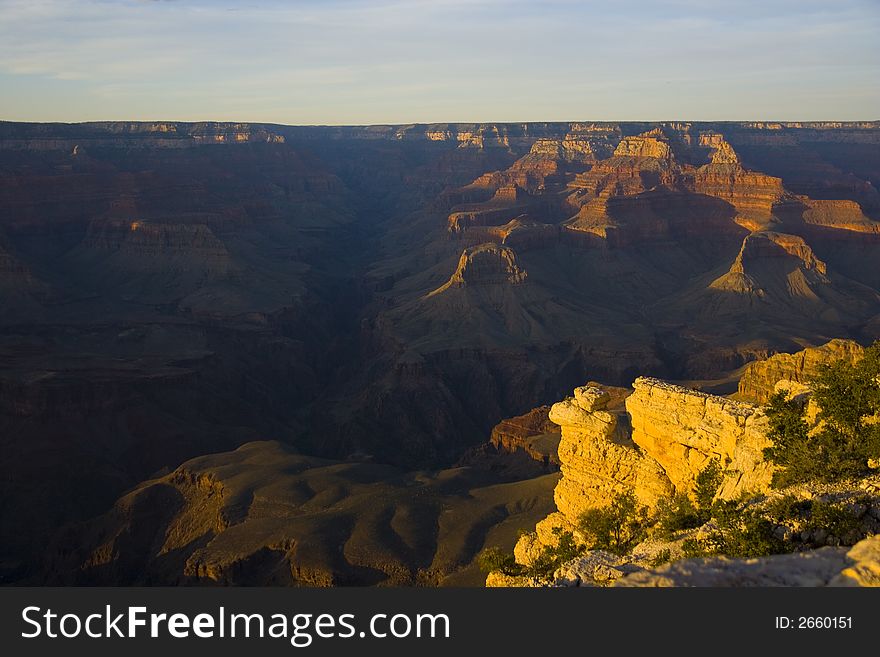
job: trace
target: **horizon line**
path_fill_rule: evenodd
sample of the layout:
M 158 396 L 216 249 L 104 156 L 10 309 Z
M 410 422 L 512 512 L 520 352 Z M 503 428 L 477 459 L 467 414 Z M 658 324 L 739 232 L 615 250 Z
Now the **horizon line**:
M 114 123 L 147 124 L 156 123 L 199 124 L 209 123 L 220 124 L 271 125 L 288 127 L 342 128 L 394 127 L 428 125 L 506 125 L 594 123 L 592 124 L 637 123 L 748 123 L 756 122 L 789 124 L 794 123 L 835 123 L 846 124 L 869 123 L 880 124 L 880 118 L 874 119 L 789 119 L 767 118 L 725 119 L 697 119 L 677 118 L 655 119 L 586 119 L 510 120 L 456 120 L 361 123 L 286 123 L 275 121 L 236 119 L 94 119 L 69 121 L 63 120 L 40 121 L 13 119 L 0 119 L 0 123 L 34 125 L 62 125 L 67 126 Z

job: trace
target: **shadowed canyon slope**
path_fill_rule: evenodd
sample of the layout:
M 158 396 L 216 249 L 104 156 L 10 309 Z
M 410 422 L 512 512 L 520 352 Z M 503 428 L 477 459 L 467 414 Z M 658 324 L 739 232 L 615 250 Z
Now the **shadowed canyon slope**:
M 679 380 L 725 380 L 750 361 L 845 337 L 864 343 L 880 336 L 880 123 L 563 123 L 325 127 L 170 123 L 0 124 L 0 413 L 2 505 L 0 575 L 13 581 L 29 577 L 43 565 L 42 546 L 61 524 L 135 507 L 154 493 L 189 500 L 178 468 L 190 459 L 266 440 L 340 494 L 319 509 L 361 508 L 365 483 L 388 479 L 389 509 L 418 469 L 427 500 L 443 498 L 446 467 L 464 466 L 455 494 L 514 484 L 516 467 L 488 468 L 491 455 L 473 452 L 499 421 L 555 401 L 588 379 L 627 387 L 640 374 Z M 383 526 L 384 519 L 345 536 L 373 532 L 389 556 L 387 561 L 348 554 L 333 572 L 362 581 L 415 579 L 436 567 L 441 533 L 416 546 Z M 205 532 L 167 543 L 186 573 L 236 581 L 224 556 L 203 545 Z M 497 439 L 551 465 L 554 441 L 536 424 L 536 433 Z M 146 478 L 161 482 L 139 486 L 128 508 L 113 502 Z M 310 475 L 290 473 L 290 489 L 306 490 Z M 468 564 L 471 548 L 456 553 L 456 567 Z M 325 469 L 352 469 L 336 483 Z M 266 522 L 251 504 L 247 522 Z M 297 537 L 272 533 L 279 546 Z M 257 496 L 261 481 L 241 487 Z
M 276 443 L 248 443 L 233 452 L 203 457 L 188 462 L 166 477 L 144 483 L 117 502 L 109 513 L 93 523 L 59 538 L 60 550 L 49 576 L 68 583 L 138 584 L 313 585 L 377 584 L 398 585 L 478 584 L 481 576 L 472 562 L 486 540 L 512 543 L 519 528 L 551 511 L 551 491 L 559 476 L 554 474 L 507 483 L 496 483 L 478 469 L 458 468 L 433 473 L 404 473 L 394 467 L 378 464 L 337 462 L 298 455 Z

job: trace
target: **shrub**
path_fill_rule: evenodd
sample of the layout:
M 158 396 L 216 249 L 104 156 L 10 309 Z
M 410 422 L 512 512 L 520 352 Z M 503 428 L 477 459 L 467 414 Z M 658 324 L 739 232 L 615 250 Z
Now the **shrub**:
M 709 555 L 705 546 L 701 542 L 694 538 L 687 538 L 682 543 L 682 550 L 684 558 L 691 558 L 704 557 Z
M 804 418 L 805 403 L 798 399 L 789 399 L 786 391 L 780 391 L 772 396 L 765 410 L 769 420 L 770 428 L 768 436 L 773 445 L 764 449 L 764 458 L 780 467 L 773 474 L 772 485 L 778 489 L 793 483 L 810 480 L 821 476 L 822 466 L 813 458 L 812 447 L 809 435 L 809 428 Z
M 517 574 L 521 567 L 516 563 L 512 554 L 506 553 L 498 547 L 492 547 L 484 548 L 477 556 L 477 564 L 481 571 L 488 573 L 494 571 L 500 571 L 508 575 Z
M 808 521 L 802 529 L 809 531 L 824 530 L 828 535 L 832 535 L 844 540 L 848 537 L 852 540 L 859 540 L 865 536 L 860 517 L 852 510 L 840 505 L 822 501 L 816 501 L 812 506 L 812 511 Z
M 717 533 L 719 542 L 716 549 L 716 553 L 731 557 L 750 558 L 783 553 L 792 551 L 789 545 L 774 533 L 775 525 L 755 511 L 748 510 L 731 517 L 730 522 Z
M 556 569 L 564 563 L 580 555 L 584 550 L 583 546 L 578 545 L 575 541 L 572 532 L 567 532 L 557 527 L 552 531 L 557 537 L 556 545 L 544 547 L 530 566 L 524 566 L 516 562 L 513 556 L 497 547 L 487 547 L 477 555 L 477 564 L 481 571 L 488 573 L 494 571 L 499 571 L 507 575 L 538 577 L 545 578 L 551 576 Z
M 697 508 L 704 516 L 711 511 L 716 492 L 723 482 L 723 470 L 720 462 L 716 459 L 712 459 L 697 475 L 695 479 L 695 487 L 694 492 Z M 704 521 L 709 519 L 707 516 Z
M 794 521 L 802 521 L 809 517 L 812 509 L 813 504 L 811 500 L 803 500 L 799 499 L 793 495 L 786 495 L 771 501 L 764 506 L 763 513 L 765 516 L 776 522 L 781 524 Z
M 712 516 L 717 527 L 700 540 L 688 539 L 682 545 L 686 557 L 718 555 L 742 558 L 750 558 L 783 553 L 791 551 L 791 546 L 774 534 L 776 525 L 763 515 L 762 511 L 751 507 L 748 502 L 719 500 L 714 503 Z
M 689 497 L 683 493 L 677 493 L 672 497 L 659 500 L 655 517 L 661 537 L 668 538 L 679 531 L 697 528 L 706 522 Z
M 625 554 L 645 538 L 648 524 L 648 512 L 647 507 L 640 505 L 632 491 L 615 496 L 608 508 L 586 510 L 579 519 L 579 529 L 593 540 L 591 549 L 602 549 L 618 554 Z
M 584 547 L 576 543 L 572 533 L 557 527 L 552 531 L 557 537 L 557 542 L 555 546 L 545 546 L 532 565 L 524 571 L 526 575 L 548 577 L 562 564 L 578 556 L 584 551 Z
M 662 537 L 669 538 L 676 532 L 696 528 L 702 525 L 710 519 L 712 515 L 715 495 L 723 480 L 723 470 L 720 463 L 717 459 L 713 459 L 698 473 L 695 479 L 694 495 L 695 503 L 684 493 L 677 493 L 672 497 L 659 500 L 656 513 L 654 519 Z

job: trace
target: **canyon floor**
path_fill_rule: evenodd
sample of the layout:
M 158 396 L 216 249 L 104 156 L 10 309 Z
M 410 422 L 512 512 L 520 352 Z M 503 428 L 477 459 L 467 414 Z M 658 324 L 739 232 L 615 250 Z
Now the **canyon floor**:
M 880 336 L 880 123 L 560 123 L 319 127 L 217 123 L 0 124 L 0 578 L 7 583 L 378 585 L 480 584 L 473 558 L 486 544 L 507 546 L 555 510 L 560 431 L 547 417 L 548 408 L 590 380 L 599 383 L 619 409 L 637 377 L 652 376 L 759 403 L 767 399 L 759 377 L 740 381 L 750 363 L 842 338 L 866 345 Z

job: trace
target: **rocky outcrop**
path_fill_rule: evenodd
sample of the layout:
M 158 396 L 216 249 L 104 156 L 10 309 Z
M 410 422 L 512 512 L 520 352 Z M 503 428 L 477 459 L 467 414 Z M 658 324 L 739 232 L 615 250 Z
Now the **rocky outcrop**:
M 656 569 L 631 573 L 617 580 L 613 585 L 619 587 L 741 587 L 745 586 L 836 587 L 880 587 L 880 534 L 863 540 L 851 548 L 828 547 L 805 552 L 752 559 L 730 559 L 721 557 L 681 560 Z
M 429 297 L 439 294 L 451 288 L 458 288 L 479 285 L 510 284 L 515 285 L 524 283 L 527 278 L 527 272 L 518 265 L 515 251 L 511 248 L 491 243 L 487 243 L 466 249 L 461 255 L 456 270 L 447 283 L 428 294 Z
M 738 385 L 738 397 L 761 404 L 766 403 L 778 388 L 779 382 L 790 382 L 805 385 L 818 374 L 822 367 L 842 360 L 852 363 L 862 358 L 864 351 L 862 346 L 852 340 L 834 339 L 819 347 L 810 347 L 793 354 L 781 353 L 764 360 L 749 364 L 744 370 Z
M 880 476 L 869 475 L 861 479 L 832 483 L 816 482 L 804 483 L 754 498 L 749 503 L 751 509 L 766 518 L 774 535 L 786 541 L 793 554 L 746 560 L 719 556 L 686 559 L 686 541 L 702 541 L 719 531 L 714 519 L 695 529 L 682 531 L 670 536 L 656 533 L 647 537 L 627 554 L 612 554 L 602 550 L 587 550 L 560 564 L 552 574 L 509 575 L 498 572 L 490 573 L 485 585 L 494 587 L 712 586 L 772 585 L 777 586 L 822 586 L 829 585 L 878 586 L 880 511 Z M 544 548 L 544 532 L 551 522 L 564 529 L 571 530 L 552 515 L 537 525 L 537 533 L 522 537 L 513 552 L 518 564 L 532 565 Z M 820 505 L 838 510 L 849 519 L 845 524 L 814 526 L 812 511 Z M 803 513 L 782 517 L 778 515 L 778 503 L 796 500 Z
M 770 444 L 766 436 L 768 427 L 765 415 L 755 406 L 648 378 L 640 378 L 633 384 L 635 391 L 626 401 L 626 408 L 631 418 L 633 442 L 660 464 L 676 490 L 688 492 L 693 488 L 696 475 L 712 460 L 719 460 L 726 473 L 717 495 L 725 499 L 734 499 L 745 493 L 756 493 L 768 489 L 773 468 L 763 460 L 762 450 Z
M 802 216 L 803 220 L 806 224 L 862 233 L 880 233 L 880 222 L 873 221 L 866 217 L 860 205 L 854 201 L 846 200 L 819 200 L 805 199 L 807 207 Z
M 755 406 L 648 378 L 638 378 L 633 385 L 634 391 L 625 401 L 625 411 L 608 411 L 610 395 L 599 388 L 586 386 L 575 389 L 574 396 L 552 406 L 548 417 L 562 428 L 559 454 L 562 476 L 553 494 L 558 511 L 537 524 L 535 533 L 524 535 L 517 545 L 515 554 L 521 563 L 527 563 L 545 545 L 553 545 L 557 539 L 554 529 L 576 532 L 579 516 L 587 509 L 605 507 L 620 493 L 633 492 L 642 504 L 652 507 L 675 492 L 691 493 L 698 473 L 712 461 L 718 461 L 726 473 L 717 493 L 723 499 L 734 499 L 747 492 L 758 492 L 769 488 L 772 467 L 762 460 L 762 449 L 768 445 L 766 416 Z
M 538 139 L 532 146 L 528 154 L 518 160 L 505 171 L 488 174 L 475 181 L 474 185 L 500 189 L 512 185 L 535 195 L 545 192 L 550 181 L 560 181 L 567 171 L 582 171 L 597 160 L 592 145 L 593 139 L 567 135 L 562 139 Z
M 737 559 L 718 557 L 681 560 L 655 568 L 640 565 L 627 558 L 600 551 L 593 551 L 564 564 L 548 579 L 533 577 L 507 575 L 497 572 L 490 573 L 486 581 L 487 587 L 646 587 L 742 587 L 746 586 L 825 587 L 880 587 L 880 535 L 865 539 L 851 547 L 826 547 L 809 551 L 751 559 Z
M 574 525 L 583 511 L 605 505 L 619 493 L 633 490 L 642 503 L 653 506 L 657 500 L 673 492 L 673 485 L 659 464 L 639 449 L 632 441 L 621 413 L 606 410 L 610 396 L 597 388 L 584 388 L 575 389 L 575 396 L 553 405 L 549 414 L 550 420 L 562 427 L 562 439 L 559 446 L 559 456 L 563 476 L 553 494 L 558 510 L 570 524 Z
M 527 214 L 514 219 L 503 226 L 487 228 L 485 235 L 497 239 L 503 244 L 515 249 L 519 252 L 536 248 L 544 248 L 557 242 L 559 238 L 559 230 L 557 226 L 530 221 Z
M 454 235 L 461 234 L 474 227 L 491 226 L 500 226 L 514 219 L 525 211 L 527 206 L 520 204 L 511 204 L 505 199 L 502 203 L 497 202 L 505 197 L 503 196 L 484 206 L 457 210 L 449 214 L 447 221 L 447 231 Z
M 521 451 L 526 453 L 533 459 L 543 463 L 559 465 L 558 452 L 558 445 L 560 438 L 559 427 L 548 418 L 549 406 L 540 406 L 522 415 L 503 420 L 493 428 L 490 438 L 490 442 L 496 449 L 511 453 Z
M 768 280 L 762 280 L 766 272 L 762 269 L 764 264 L 775 259 L 787 259 L 792 261 L 794 269 L 799 270 L 801 279 L 807 286 L 828 284 L 826 263 L 819 259 L 802 237 L 769 231 L 761 231 L 750 234 L 744 239 L 739 253 L 729 271 L 711 283 L 710 288 L 763 297 L 768 293 L 767 289 L 779 283 L 778 277 L 770 276 Z
M 687 184 L 694 192 L 721 199 L 731 204 L 744 219 L 769 219 L 775 204 L 783 198 L 784 192 L 781 179 L 756 172 L 744 170 L 736 161 L 730 162 L 730 152 L 716 150 L 713 154 L 713 163 L 702 166 L 693 171 Z M 720 161 L 716 163 L 716 155 Z
M 668 159 L 671 155 L 671 150 L 667 142 L 658 138 L 662 134 L 656 131 L 642 135 L 625 137 L 619 142 L 614 152 L 614 156 L 621 157 L 653 158 L 658 159 Z
M 193 257 L 205 262 L 223 263 L 228 267 L 229 254 L 223 244 L 206 224 L 159 223 L 134 220 L 128 221 L 110 221 L 101 222 L 97 221 L 90 223 L 84 242 L 85 246 L 106 252 L 118 252 L 128 257 L 156 258 L 183 255 Z
M 562 139 L 538 139 L 530 148 L 529 157 L 567 162 L 577 162 L 586 164 L 593 163 L 596 159 L 591 140 L 574 135 L 567 135 Z
M 710 149 L 710 162 L 713 164 L 739 164 L 739 159 L 732 146 L 725 140 L 723 135 L 719 133 L 701 133 L 699 139 L 699 146 Z

